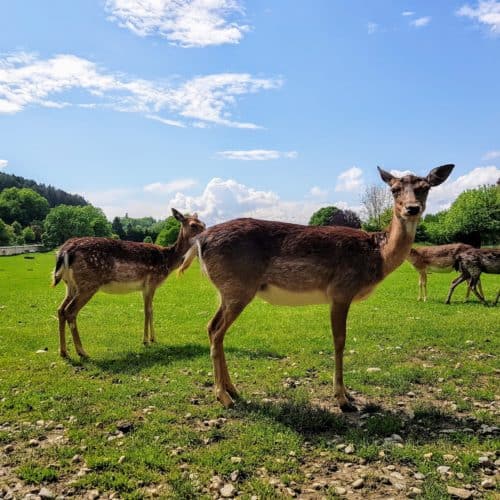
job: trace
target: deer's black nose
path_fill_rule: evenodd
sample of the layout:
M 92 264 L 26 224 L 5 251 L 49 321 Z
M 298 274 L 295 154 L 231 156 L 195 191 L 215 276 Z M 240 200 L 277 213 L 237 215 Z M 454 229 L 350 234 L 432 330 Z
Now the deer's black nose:
M 420 210 L 420 206 L 416 205 L 412 205 L 414 206 L 410 206 L 406 207 L 406 211 L 407 215 L 413 216 L 419 214 Z

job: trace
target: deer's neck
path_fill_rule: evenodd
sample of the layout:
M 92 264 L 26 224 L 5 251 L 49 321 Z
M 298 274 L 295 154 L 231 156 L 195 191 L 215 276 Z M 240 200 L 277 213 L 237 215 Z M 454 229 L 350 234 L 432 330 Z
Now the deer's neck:
M 175 270 L 181 265 L 183 257 L 189 249 L 191 245 L 189 239 L 183 236 L 181 231 L 177 240 L 174 244 L 167 247 L 164 250 L 168 264 L 169 271 Z
M 400 266 L 408 256 L 415 237 L 418 221 L 407 221 L 400 218 L 394 212 L 392 221 L 388 232 L 386 241 L 381 247 L 381 253 L 383 260 L 383 273 L 385 277 Z

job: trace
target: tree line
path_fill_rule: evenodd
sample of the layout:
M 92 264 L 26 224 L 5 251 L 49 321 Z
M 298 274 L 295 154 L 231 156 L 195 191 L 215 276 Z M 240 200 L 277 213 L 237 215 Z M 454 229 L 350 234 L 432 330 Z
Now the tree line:
M 151 217 L 133 218 L 128 216 L 116 217 L 110 223 L 102 210 L 91 205 L 83 198 L 58 189 L 15 176 L 0 173 L 0 180 L 17 179 L 27 185 L 42 187 L 49 193 L 59 193 L 56 198 L 52 197 L 51 201 L 34 189 L 27 187 L 9 186 L 0 190 L 0 245 L 42 243 L 48 248 L 54 248 L 70 238 L 77 236 L 93 236 L 110 237 L 133 241 L 155 243 L 165 246 L 174 243 L 177 238 L 180 224 L 171 216 L 163 220 L 157 220 Z M 460 241 L 476 245 L 497 244 L 500 240 L 500 185 L 491 185 L 465 191 L 461 193 L 448 209 L 435 214 L 426 215 L 418 226 L 416 241 L 438 244 Z M 392 195 L 385 187 L 369 186 L 363 194 L 361 200 L 366 216 L 364 222 L 353 210 L 343 210 L 333 206 L 322 207 L 311 216 L 309 225 L 346 226 L 373 231 L 383 230 L 389 225 L 392 218 Z M 72 202 L 52 205 L 58 199 Z
M 167 245 L 175 242 L 179 231 L 179 222 L 173 217 L 158 221 L 151 217 L 132 218 L 127 215 L 123 217 L 117 217 L 110 223 L 101 209 L 92 206 L 80 196 L 81 204 L 77 204 L 78 199 L 60 190 L 51 189 L 63 194 L 58 195 L 61 199 L 70 200 L 73 204 L 59 204 L 52 207 L 48 199 L 33 189 L 26 187 L 7 187 L 0 191 L 0 246 L 41 243 L 48 248 L 53 248 L 76 236 L 88 236 L 111 237 L 134 241 L 155 242 L 162 245 Z
M 436 244 L 459 242 L 469 243 L 475 246 L 499 244 L 500 238 L 500 185 L 496 184 L 468 190 L 461 193 L 451 205 L 449 209 L 433 214 L 428 214 L 423 218 L 418 226 L 415 241 Z M 368 231 L 381 231 L 388 227 L 392 218 L 392 195 L 387 188 L 373 185 L 366 188 L 361 200 L 367 218 L 363 222 L 353 211 L 340 209 L 334 206 L 323 207 L 314 213 L 309 221 L 309 225 L 344 226 L 356 228 L 362 228 Z

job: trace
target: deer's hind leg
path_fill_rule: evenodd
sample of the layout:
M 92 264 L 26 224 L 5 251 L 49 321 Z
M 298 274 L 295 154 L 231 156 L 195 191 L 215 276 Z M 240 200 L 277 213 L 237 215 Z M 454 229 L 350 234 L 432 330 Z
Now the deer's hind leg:
M 151 341 L 151 343 L 157 342 L 156 341 L 155 333 L 153 323 L 153 300 L 156 288 L 149 286 L 143 290 L 144 308 L 144 332 L 143 341 L 144 345 L 148 345 Z
M 59 332 L 59 346 L 60 356 L 65 358 L 68 357 L 68 354 L 66 342 L 66 320 L 65 309 L 70 302 L 73 298 L 72 290 L 69 284 L 66 284 L 66 293 L 65 297 L 58 308 Z
M 77 294 L 73 297 L 66 307 L 65 312 L 66 319 L 70 327 L 73 338 L 74 345 L 79 356 L 83 358 L 88 358 L 88 355 L 82 345 L 77 326 L 76 318 L 79 312 L 98 290 L 96 287 L 95 289 L 79 290 Z
M 208 325 L 208 332 L 210 343 L 210 352 L 213 364 L 215 383 L 215 391 L 217 399 L 227 408 L 234 404 L 234 400 L 238 395 L 237 391 L 231 381 L 226 362 L 223 347 L 224 334 L 252 299 L 254 297 L 243 294 L 236 299 L 221 296 L 221 303 L 217 312 Z

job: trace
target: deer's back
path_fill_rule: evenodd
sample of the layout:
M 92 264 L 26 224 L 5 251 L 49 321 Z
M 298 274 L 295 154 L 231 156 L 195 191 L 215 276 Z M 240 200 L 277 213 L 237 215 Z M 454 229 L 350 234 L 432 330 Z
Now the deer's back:
M 362 284 L 375 283 L 382 279 L 382 260 L 380 254 L 380 249 L 372 235 L 363 231 L 344 227 L 326 227 L 310 226 L 252 219 L 237 219 L 208 228 L 200 239 L 200 245 L 202 260 L 209 276 L 219 288 L 234 279 L 258 290 L 270 285 L 284 289 L 298 291 L 324 290 L 329 286 L 356 289 Z
M 416 263 L 427 267 L 431 270 L 447 270 L 451 271 L 458 254 L 473 248 L 471 245 L 459 243 L 416 248 L 411 250 L 409 260 L 415 259 Z
M 117 240 L 108 238 L 84 237 L 70 239 L 59 250 L 60 255 L 67 254 L 67 261 L 75 279 L 79 281 L 91 281 L 97 283 L 101 286 L 108 283 L 137 282 L 137 288 L 140 282 L 151 278 L 162 280 L 168 273 L 167 261 L 162 247 L 156 245 Z

